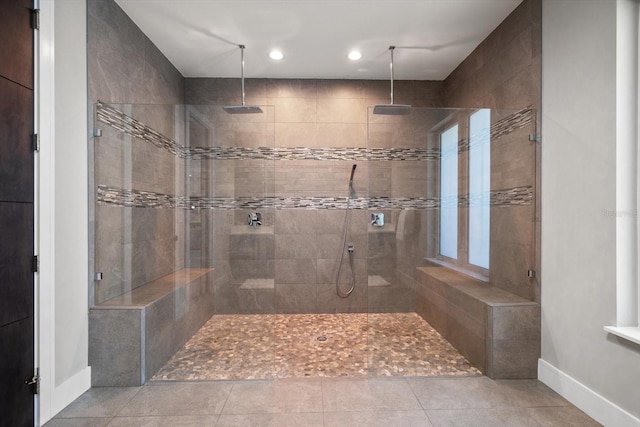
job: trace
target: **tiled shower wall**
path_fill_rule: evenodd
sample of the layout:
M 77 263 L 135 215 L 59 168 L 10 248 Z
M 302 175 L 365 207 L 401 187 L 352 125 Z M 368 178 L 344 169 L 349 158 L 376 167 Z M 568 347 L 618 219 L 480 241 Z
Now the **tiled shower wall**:
M 88 57 L 90 124 L 94 123 L 95 104 L 99 101 L 131 105 L 125 109 L 127 113 L 166 135 L 181 134 L 182 113 L 173 106 L 184 103 L 184 78 L 113 0 L 88 0 Z M 140 207 L 112 206 L 96 203 L 96 194 L 90 194 L 90 273 L 103 272 L 103 281 L 91 282 L 91 306 L 178 269 L 184 265 L 184 210 L 170 208 L 152 209 Z M 180 194 L 184 188 L 183 162 L 177 161 L 173 155 L 137 142 L 130 137 L 104 125 L 98 125 L 104 136 L 89 140 L 89 155 L 96 160 L 89 162 L 90 189 L 107 185 L 129 190 L 153 191 L 168 194 Z
M 445 105 L 449 107 L 466 108 L 518 109 L 530 106 L 536 109 L 540 108 L 541 56 L 541 0 L 524 0 L 449 76 L 445 79 L 443 97 Z
M 197 104 L 221 105 L 239 103 L 238 79 L 186 79 L 186 103 L 198 112 L 188 126 L 193 129 L 190 147 L 222 147 L 227 159 L 221 159 L 219 149 L 215 159 L 190 160 L 191 195 L 201 197 L 271 199 L 275 204 L 247 209 L 203 209 L 191 213 L 191 230 L 210 230 L 200 239 L 191 233 L 191 265 L 213 262 L 216 269 L 216 308 L 218 312 L 274 312 L 413 311 L 416 305 L 412 289 L 421 221 L 415 220 L 417 203 L 424 203 L 427 167 L 425 162 L 432 161 L 425 145 L 429 123 L 397 117 L 373 120 L 367 129 L 368 108 L 378 103 L 388 103 L 389 82 L 383 81 L 299 80 L 269 80 L 249 79 L 246 85 L 247 103 L 267 105 L 264 116 L 228 116 Z M 347 300 L 336 296 L 335 284 L 342 245 L 349 174 L 353 164 L 357 164 L 348 239 L 355 247 L 356 290 Z M 397 82 L 396 100 L 419 106 L 441 106 L 442 82 Z M 387 223 L 381 229 L 369 225 L 370 212 L 384 212 Z M 261 211 L 263 226 L 254 228 L 245 225 L 249 211 Z M 343 260 L 342 287 L 348 287 L 350 269 L 346 255 Z M 257 147 L 273 148 L 272 157 L 258 158 L 261 154 Z M 251 280 L 262 280 L 265 288 L 246 288 Z M 386 286 L 367 286 L 381 279 Z M 410 209 L 401 209 L 399 203 L 405 203 Z M 368 210 L 372 203 L 380 208 Z M 228 148 L 241 147 L 244 151 Z

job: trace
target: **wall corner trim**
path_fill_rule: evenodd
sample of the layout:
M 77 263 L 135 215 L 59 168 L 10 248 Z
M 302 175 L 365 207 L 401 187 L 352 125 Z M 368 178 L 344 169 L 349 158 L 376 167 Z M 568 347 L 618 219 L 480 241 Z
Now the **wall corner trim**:
M 640 418 L 636 417 L 620 407 L 544 360 L 539 358 L 538 365 L 538 376 L 539 380 L 551 388 L 595 420 L 600 423 L 606 426 L 629 427 L 640 427 Z

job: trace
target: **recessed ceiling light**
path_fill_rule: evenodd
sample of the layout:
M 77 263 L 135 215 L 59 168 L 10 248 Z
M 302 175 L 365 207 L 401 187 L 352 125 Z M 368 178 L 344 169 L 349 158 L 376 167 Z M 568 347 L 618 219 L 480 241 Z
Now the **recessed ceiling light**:
M 269 57 L 274 60 L 282 60 L 284 56 L 282 52 L 276 49 L 274 49 L 269 53 Z
M 351 50 L 353 51 L 350 51 L 348 55 L 347 55 L 349 59 L 354 61 L 358 60 L 362 58 L 362 54 L 361 52 L 356 50 Z

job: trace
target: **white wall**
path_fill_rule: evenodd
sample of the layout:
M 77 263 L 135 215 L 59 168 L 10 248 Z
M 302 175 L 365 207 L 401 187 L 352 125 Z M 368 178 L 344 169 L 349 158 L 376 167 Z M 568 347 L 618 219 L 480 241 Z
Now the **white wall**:
M 42 150 L 39 155 L 40 185 L 39 244 L 42 267 L 39 280 L 40 352 L 42 383 L 40 401 L 40 422 L 44 423 L 90 387 L 90 369 L 88 365 L 88 247 L 87 118 L 86 27 L 86 5 L 84 0 L 41 0 L 40 69 L 40 122 Z
M 542 353 L 539 377 L 601 423 L 614 426 L 640 425 L 640 347 L 605 333 L 603 326 L 616 324 L 616 217 L 607 213 L 616 211 L 616 9 L 624 3 L 638 0 L 543 0 L 542 97 Z
M 55 230 L 56 332 L 56 386 L 60 384 L 88 365 L 88 352 L 79 350 L 88 348 L 88 235 L 87 132 L 86 23 L 86 6 L 83 1 L 71 0 L 57 0 L 55 18 L 56 27 L 55 96 L 56 125 L 55 130 Z

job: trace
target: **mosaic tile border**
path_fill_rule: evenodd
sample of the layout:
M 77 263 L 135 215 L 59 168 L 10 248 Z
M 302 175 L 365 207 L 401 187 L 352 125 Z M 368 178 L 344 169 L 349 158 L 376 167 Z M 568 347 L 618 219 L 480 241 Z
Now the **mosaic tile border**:
M 490 206 L 518 206 L 529 205 L 533 202 L 534 195 L 533 186 L 521 186 L 503 190 L 490 192 Z
M 534 111 L 530 106 L 513 113 L 498 121 L 491 126 L 491 139 L 492 141 L 524 127 L 530 125 L 534 122 Z
M 524 127 L 533 124 L 535 116 L 533 109 L 530 106 L 517 111 L 499 120 L 492 125 L 490 131 L 490 141 L 495 141 L 500 138 Z M 471 147 L 470 140 L 466 138 L 460 140 L 458 146 L 458 153 L 468 152 Z
M 186 153 L 186 148 L 151 128 L 139 121 L 116 109 L 103 103 L 99 102 L 96 105 L 96 112 L 97 120 L 140 140 L 144 141 L 178 156 L 183 157 Z
M 440 160 L 440 151 L 436 148 L 423 149 L 419 148 L 359 148 L 295 147 L 291 148 L 285 147 L 186 147 L 152 129 L 144 124 L 111 106 L 103 103 L 96 103 L 96 110 L 97 120 L 125 133 L 185 159 L 194 160 L 340 160 L 356 161 L 377 160 L 402 161 L 429 161 Z M 528 107 L 509 115 L 493 124 L 491 128 L 491 137 L 492 141 L 533 123 L 534 113 L 532 108 Z M 469 139 L 464 139 L 459 142 L 458 152 L 468 151 L 470 147 Z
M 289 209 L 307 209 L 312 210 L 333 209 L 342 210 L 347 208 L 347 197 L 341 197 L 213 197 L 207 198 L 203 197 L 191 198 L 137 190 L 129 190 L 101 185 L 97 187 L 97 202 L 102 204 L 126 207 L 156 208 L 203 209 L 255 209 L 262 208 Z M 508 189 L 491 191 L 489 196 L 470 197 L 466 195 L 461 195 L 456 199 L 459 207 L 477 206 L 483 200 L 489 199 L 491 206 L 518 206 L 531 205 L 533 198 L 533 189 L 530 185 Z M 441 207 L 439 198 L 424 198 L 362 197 L 350 199 L 349 207 L 356 209 L 432 209 Z
M 320 147 L 316 148 L 306 147 L 278 147 L 274 148 L 264 147 L 249 148 L 245 147 L 196 147 L 184 149 L 188 152 L 182 157 L 192 160 L 242 160 L 246 159 L 257 160 L 342 160 L 357 161 L 380 160 L 422 161 L 439 159 L 439 150 L 435 149 L 401 148 L 394 148 L 390 149 L 382 148 L 369 149 L 365 148 L 332 148 Z

